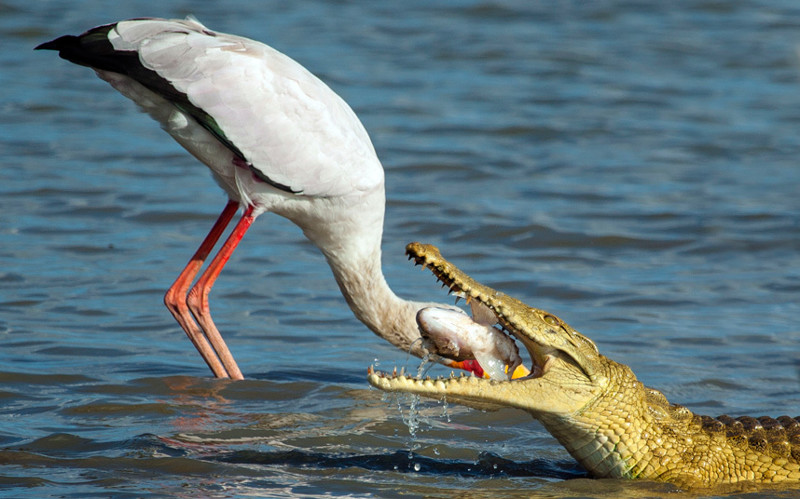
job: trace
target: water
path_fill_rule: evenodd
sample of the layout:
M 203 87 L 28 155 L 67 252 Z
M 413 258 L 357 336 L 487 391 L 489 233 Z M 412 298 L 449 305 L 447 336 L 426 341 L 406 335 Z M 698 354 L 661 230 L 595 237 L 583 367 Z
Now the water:
M 431 276 L 413 269 L 401 252 L 411 239 L 438 244 L 447 256 L 481 281 L 559 315 L 598 343 L 602 353 L 630 365 L 642 380 L 702 414 L 800 415 L 799 353 L 800 279 L 800 9 L 795 2 L 561 2 L 321 2 L 158 2 L 40 1 L 5 0 L 0 5 L 0 155 L 0 399 L 0 490 L 13 497 L 162 496 L 476 495 L 625 496 L 663 495 L 674 489 L 660 484 L 590 479 L 530 416 L 509 410 L 491 414 L 424 402 L 418 408 L 419 428 L 411 439 L 394 400 L 366 387 L 366 367 L 377 359 L 382 369 L 419 364 L 368 332 L 348 311 L 318 251 L 291 224 L 272 215 L 260 218 L 214 288 L 211 308 L 248 380 L 239 384 L 211 380 L 202 362 L 161 304 L 161 297 L 226 202 L 206 172 L 143 114 L 90 73 L 31 47 L 56 36 L 127 17 L 195 15 L 212 28 L 260 39 L 293 56 L 324 79 L 354 107 L 371 134 L 387 172 L 388 209 L 384 245 L 386 278 L 400 294 L 425 299 L 443 299 Z

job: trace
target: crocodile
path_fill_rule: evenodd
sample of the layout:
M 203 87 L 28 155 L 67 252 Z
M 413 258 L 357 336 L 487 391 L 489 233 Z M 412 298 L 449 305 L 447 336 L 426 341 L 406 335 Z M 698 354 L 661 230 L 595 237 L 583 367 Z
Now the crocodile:
M 525 346 L 533 363 L 528 376 L 509 380 L 488 379 L 467 375 L 430 379 L 368 370 L 368 383 L 385 392 L 403 392 L 489 410 L 507 407 L 522 409 L 539 421 L 593 477 L 641 479 L 668 482 L 685 489 L 710 488 L 725 484 L 800 482 L 800 417 L 713 417 L 696 415 L 684 406 L 670 403 L 662 393 L 641 383 L 629 367 L 600 354 L 596 344 L 555 315 L 529 306 L 521 301 L 475 281 L 443 257 L 435 246 L 411 242 L 406 249 L 409 258 L 430 269 L 436 277 L 456 295 L 480 302 L 493 311 L 502 330 Z

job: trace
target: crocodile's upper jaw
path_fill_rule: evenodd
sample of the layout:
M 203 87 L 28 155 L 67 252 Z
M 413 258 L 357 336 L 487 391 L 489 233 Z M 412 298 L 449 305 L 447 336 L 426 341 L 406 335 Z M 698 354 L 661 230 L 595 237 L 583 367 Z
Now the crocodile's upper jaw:
M 419 263 L 428 268 L 452 291 L 458 292 L 470 300 L 477 300 L 494 311 L 502 328 L 524 345 L 532 359 L 531 376 L 509 381 L 491 380 L 467 376 L 451 377 L 447 379 L 419 379 L 370 371 L 368 381 L 380 390 L 412 393 L 438 399 L 445 397 L 450 401 L 481 408 L 516 407 L 527 411 L 540 419 L 548 417 L 565 417 L 580 411 L 604 390 L 607 380 L 601 368 L 600 356 L 594 343 L 551 314 L 528 306 L 518 300 L 476 282 L 442 257 L 434 246 L 412 243 L 407 246 L 407 253 Z

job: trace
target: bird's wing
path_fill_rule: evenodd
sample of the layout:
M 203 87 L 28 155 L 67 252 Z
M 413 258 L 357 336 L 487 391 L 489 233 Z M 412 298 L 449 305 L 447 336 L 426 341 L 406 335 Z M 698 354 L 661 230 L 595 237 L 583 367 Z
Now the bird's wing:
M 246 38 L 213 32 L 194 20 L 143 19 L 118 22 L 108 32 L 108 39 L 116 52 L 135 52 L 141 65 L 155 73 L 197 109 L 191 114 L 246 162 L 257 176 L 284 190 L 311 196 L 337 196 L 374 188 L 383 182 L 383 172 L 367 132 L 350 107 L 326 85 L 295 61 L 266 45 Z M 171 100 L 180 106 L 180 96 Z

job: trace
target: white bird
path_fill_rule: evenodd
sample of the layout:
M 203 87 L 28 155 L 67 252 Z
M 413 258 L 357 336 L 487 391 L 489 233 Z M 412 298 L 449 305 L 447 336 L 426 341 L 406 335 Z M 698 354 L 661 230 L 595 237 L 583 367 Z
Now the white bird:
M 356 317 L 379 336 L 400 348 L 422 357 L 425 353 L 415 320 L 418 309 L 442 305 L 406 301 L 393 294 L 381 271 L 381 244 L 385 203 L 383 170 L 366 130 L 349 106 L 324 83 L 292 59 L 266 45 L 246 38 L 212 31 L 195 20 L 135 19 L 96 27 L 78 36 L 65 35 L 35 48 L 57 50 L 62 58 L 94 69 L 99 76 L 153 117 L 177 142 L 210 168 L 215 179 L 230 198 L 212 229 L 165 296 L 165 304 L 191 340 L 216 377 L 244 378 L 211 318 L 208 296 L 217 276 L 256 217 L 271 211 L 296 223 L 324 255 L 345 298 Z M 190 285 L 240 206 L 244 214 L 195 284 Z M 456 368 L 471 366 L 451 361 Z

